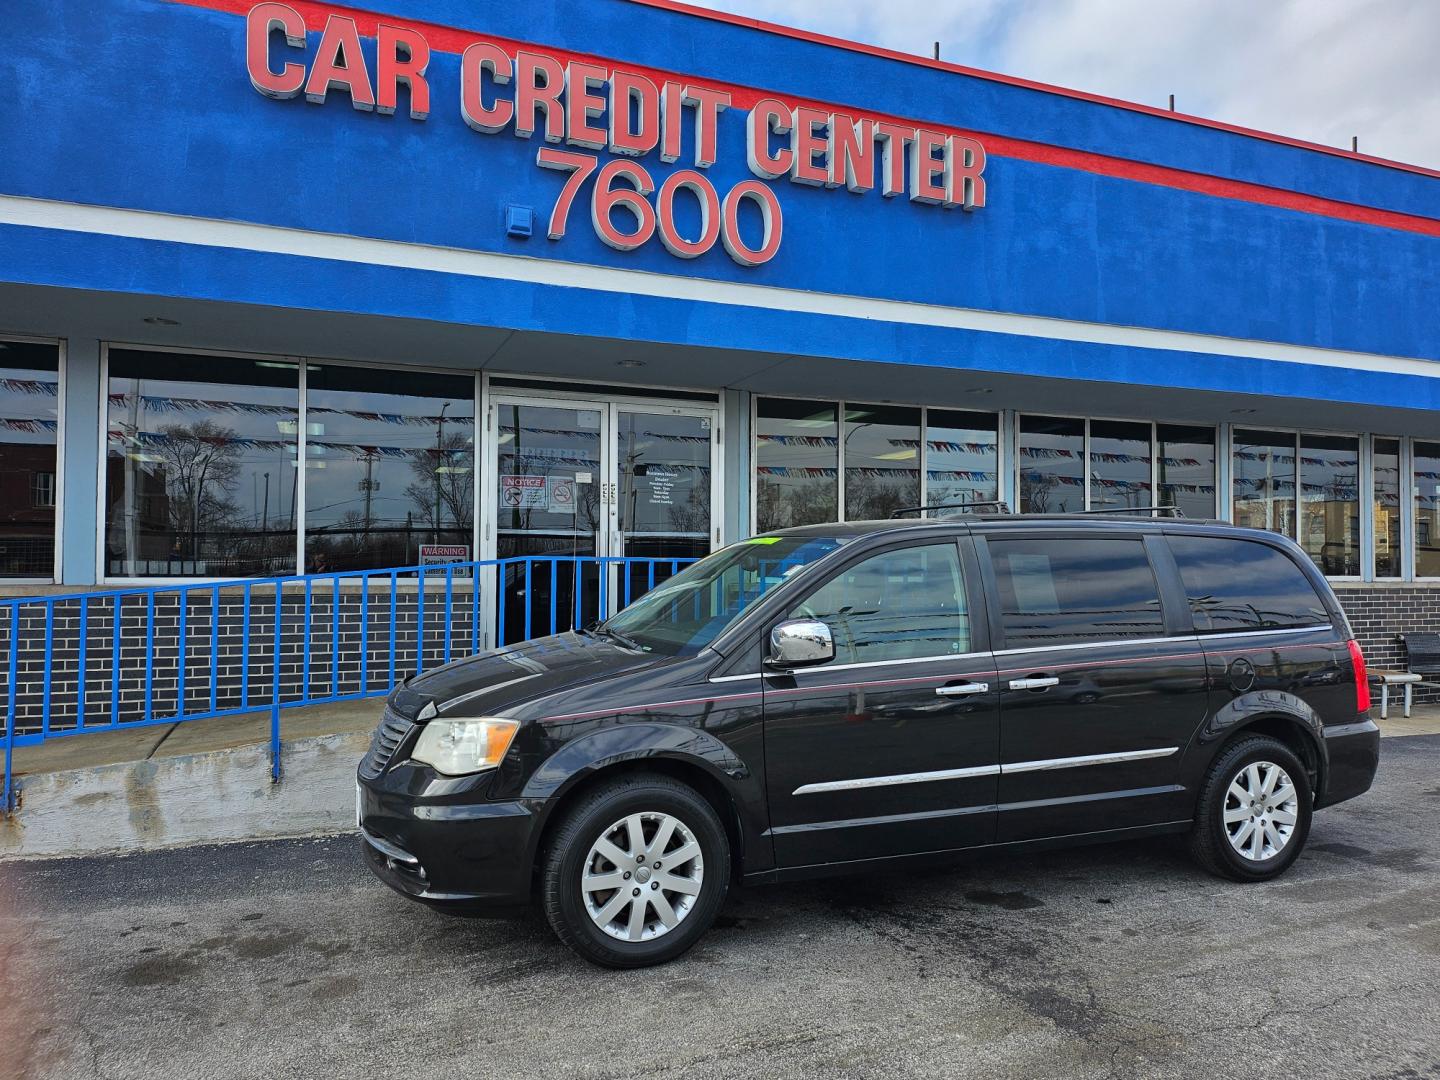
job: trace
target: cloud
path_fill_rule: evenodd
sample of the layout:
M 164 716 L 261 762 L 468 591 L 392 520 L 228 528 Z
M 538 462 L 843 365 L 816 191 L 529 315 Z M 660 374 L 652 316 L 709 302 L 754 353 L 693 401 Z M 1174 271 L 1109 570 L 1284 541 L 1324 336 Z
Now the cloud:
M 1433 57 L 1440 34 L 1440 1 L 1423 0 L 1039 0 L 691 0 L 706 6 L 922 54 L 938 39 L 946 60 L 1159 106 L 1174 92 L 1179 111 L 1346 148 L 1357 134 L 1363 152 L 1440 168 L 1440 65 Z

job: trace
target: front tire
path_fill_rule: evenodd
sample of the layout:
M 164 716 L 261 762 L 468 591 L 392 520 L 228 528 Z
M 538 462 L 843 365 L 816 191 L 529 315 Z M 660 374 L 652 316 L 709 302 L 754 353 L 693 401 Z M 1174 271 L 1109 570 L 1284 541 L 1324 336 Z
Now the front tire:
M 660 775 L 639 775 L 620 778 L 589 792 L 567 810 L 546 849 L 541 868 L 540 892 L 546 917 L 559 939 L 592 963 L 613 968 L 633 968 L 665 963 L 689 950 L 712 924 L 724 901 L 730 875 L 730 849 L 724 827 L 708 801 L 687 785 Z
M 1191 854 L 1202 867 L 1217 875 L 1241 882 L 1260 882 L 1278 877 L 1297 859 L 1308 837 L 1313 809 L 1313 796 L 1307 769 L 1291 749 L 1270 736 L 1245 736 L 1223 749 L 1203 783 L 1190 842 Z

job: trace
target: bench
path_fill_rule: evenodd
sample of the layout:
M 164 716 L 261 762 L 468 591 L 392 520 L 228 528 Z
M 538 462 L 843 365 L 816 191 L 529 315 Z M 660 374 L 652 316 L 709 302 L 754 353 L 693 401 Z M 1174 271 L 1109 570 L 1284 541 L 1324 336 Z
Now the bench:
M 1380 670 L 1371 672 L 1371 678 L 1381 685 L 1381 720 L 1388 718 L 1389 691 L 1391 686 L 1404 686 L 1404 716 L 1408 719 L 1411 715 L 1414 686 L 1424 684 L 1427 677 L 1440 675 L 1440 633 L 1413 633 L 1399 636 L 1407 650 L 1407 669 L 1403 671 Z

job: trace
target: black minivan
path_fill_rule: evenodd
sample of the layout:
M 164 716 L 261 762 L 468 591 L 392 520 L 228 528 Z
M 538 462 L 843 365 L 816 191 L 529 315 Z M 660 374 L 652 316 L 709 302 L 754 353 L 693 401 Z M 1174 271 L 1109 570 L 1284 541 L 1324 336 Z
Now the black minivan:
M 751 538 L 697 562 L 603 624 L 490 652 L 425 673 L 395 690 L 359 774 L 359 822 L 368 863 L 386 883 L 415 900 L 464 914 L 516 908 L 538 899 L 557 935 L 590 961 L 619 968 L 661 963 L 683 953 L 711 926 L 731 883 L 757 884 L 969 854 L 1185 832 L 1202 866 L 1237 881 L 1263 881 L 1284 872 L 1304 847 L 1314 810 L 1364 793 L 1376 773 L 1379 742 L 1361 653 L 1326 579 L 1296 545 L 1271 533 L 1170 519 L 973 515 L 953 518 L 809 526 Z

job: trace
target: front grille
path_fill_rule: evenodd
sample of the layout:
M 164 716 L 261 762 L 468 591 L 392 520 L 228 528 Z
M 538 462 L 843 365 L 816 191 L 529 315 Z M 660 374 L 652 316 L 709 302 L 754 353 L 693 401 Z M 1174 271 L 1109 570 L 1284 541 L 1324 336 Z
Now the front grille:
M 359 768 L 360 775 L 367 779 L 377 779 L 389 764 L 397 749 L 415 726 L 413 721 L 397 714 L 387 706 L 381 723 L 374 733 L 370 747 L 362 761 Z

